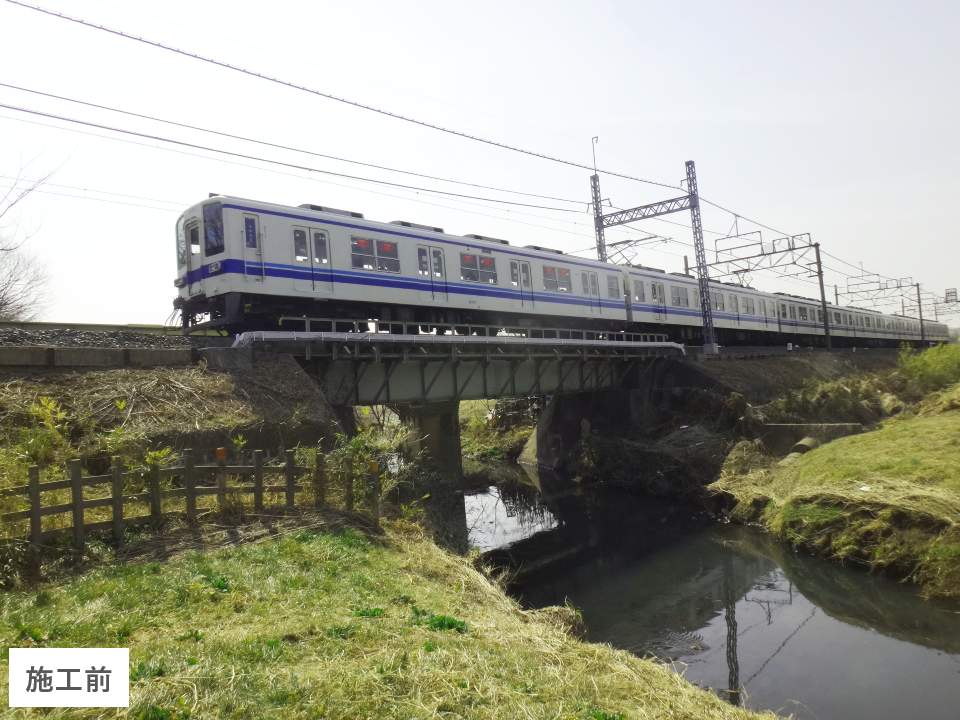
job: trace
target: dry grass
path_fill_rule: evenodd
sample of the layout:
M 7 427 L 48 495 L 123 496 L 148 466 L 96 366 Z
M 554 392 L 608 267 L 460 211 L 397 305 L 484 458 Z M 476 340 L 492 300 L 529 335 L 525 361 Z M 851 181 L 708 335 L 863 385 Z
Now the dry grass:
M 745 718 L 754 716 L 696 688 L 669 669 L 603 645 L 582 644 L 561 629 L 565 621 L 525 612 L 467 561 L 438 549 L 417 526 L 396 522 L 379 541 L 349 529 L 322 527 L 301 530 L 240 547 L 181 555 L 167 562 L 145 562 L 94 570 L 79 578 L 0 596 L 0 638 L 6 646 L 130 646 L 133 678 L 130 717 L 412 718 L 447 717 L 486 718 Z M 43 711 L 43 717 L 101 717 L 101 709 Z M 40 717 L 40 711 L 9 711 L 11 717 Z M 6 683 L 7 673 L 0 669 L 0 684 Z

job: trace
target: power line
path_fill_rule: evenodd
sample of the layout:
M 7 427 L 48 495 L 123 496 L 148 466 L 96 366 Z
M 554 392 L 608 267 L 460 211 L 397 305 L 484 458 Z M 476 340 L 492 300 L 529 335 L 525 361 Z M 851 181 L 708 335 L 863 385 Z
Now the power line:
M 0 82 L 0 87 L 4 87 L 46 97 L 152 121 L 229 138 L 337 161 L 429 179 L 461 185 L 538 198 L 585 205 L 585 201 L 562 198 L 500 188 L 461 181 L 378 165 L 325 154 L 224 132 L 201 127 L 89 102 Z
M 91 122 L 0 103 L 1 108 L 109 131 L 211 152 L 318 173 L 405 189 L 502 204 L 561 212 L 585 213 L 585 211 L 537 205 L 491 198 L 486 198 L 445 191 L 407 185 L 357 176 L 245 154 L 182 141 Z
M 112 141 L 135 145 L 151 149 L 164 151 L 202 159 L 295 178 L 302 180 L 308 180 L 353 190 L 406 200 L 410 199 L 384 192 L 292 173 L 270 168 L 265 168 L 240 162 L 207 156 L 202 154 L 114 137 L 72 128 L 67 128 L 29 120 L 0 115 L 0 117 L 18 122 L 37 125 Z M 587 238 L 593 236 L 583 233 L 578 233 L 567 230 L 479 212 L 436 203 L 427 202 L 418 198 L 418 203 L 496 219 L 501 221 L 514 223 Z M 505 210 L 514 214 L 538 216 L 519 211 Z M 451 199 L 451 201 L 465 204 L 476 205 L 462 200 Z M 553 221 L 577 224 L 570 221 L 547 218 Z
M 157 207 L 102 198 L 88 197 L 38 189 L 32 189 L 29 194 L 34 193 L 52 195 L 77 199 L 94 201 L 156 210 L 168 212 L 181 212 L 178 209 Z M 15 186 L 6 185 L 1 187 L 5 187 L 10 188 Z M 159 203 L 165 201 L 155 201 Z
M 69 189 L 86 192 L 90 192 L 121 197 L 175 205 L 182 208 L 188 205 L 188 203 L 173 201 L 168 201 L 157 199 L 98 190 L 91 188 L 66 185 L 44 181 L 41 186 L 45 187 L 48 186 Z M 30 184 L 25 181 L 17 182 L 18 178 L 14 176 L 0 175 L 0 179 L 14 181 L 13 185 L 8 187 L 17 187 L 24 184 Z
M 81 25 L 88 28 L 102 31 L 119 37 L 137 42 L 259 79 L 389 117 L 430 129 L 519 153 L 594 172 L 593 167 L 520 148 L 430 123 L 303 86 L 284 80 L 233 65 L 217 59 L 182 50 L 160 42 L 132 35 L 122 31 L 89 22 L 81 18 L 57 12 L 16 0 L 4 0 L 8 3 Z M 682 189 L 677 186 L 604 170 L 598 170 L 606 175 L 622 178 L 652 185 L 674 189 Z

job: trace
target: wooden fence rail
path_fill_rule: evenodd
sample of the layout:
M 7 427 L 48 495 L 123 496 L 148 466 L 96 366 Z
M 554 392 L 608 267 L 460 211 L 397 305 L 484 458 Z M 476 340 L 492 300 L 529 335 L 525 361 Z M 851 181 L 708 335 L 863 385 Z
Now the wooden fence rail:
M 30 520 L 30 544 L 39 549 L 45 539 L 71 531 L 74 545 L 82 551 L 89 531 L 110 530 L 117 541 L 122 543 L 125 527 L 124 506 L 133 503 L 148 503 L 150 508 L 149 520 L 154 527 L 159 527 L 165 514 L 162 507 L 164 500 L 184 498 L 187 523 L 197 523 L 197 497 L 216 495 L 218 509 L 225 507 L 230 495 L 252 494 L 255 513 L 264 511 L 264 493 L 284 494 L 286 508 L 295 507 L 297 494 L 311 487 L 314 492 L 314 505 L 325 505 L 327 488 L 324 458 L 319 453 L 314 468 L 296 466 L 294 450 L 286 450 L 284 465 L 265 465 L 263 450 L 253 451 L 254 465 L 226 465 L 226 449 L 220 447 L 217 451 L 217 465 L 195 465 L 192 449 L 183 450 L 181 464 L 170 467 L 153 466 L 146 473 L 124 471 L 121 459 L 114 456 L 110 474 L 83 477 L 81 459 L 69 460 L 66 479 L 40 483 L 40 467 L 29 467 L 29 483 L 0 490 L 0 499 L 27 496 L 30 509 L 2 514 L 0 524 Z M 375 522 L 379 524 L 380 479 L 376 463 L 372 463 L 368 479 L 371 491 L 371 513 Z M 42 520 L 45 516 L 72 514 L 72 528 L 42 529 Z M 109 506 L 112 510 L 112 519 L 104 522 L 86 523 L 85 510 Z M 42 502 L 44 492 L 71 490 L 71 502 L 44 506 Z M 84 500 L 84 488 L 110 485 L 110 497 Z M 146 479 L 146 491 L 124 496 L 124 480 Z M 353 482 L 350 473 L 343 477 L 346 509 L 353 510 Z M 252 479 L 252 485 L 226 486 L 228 474 Z M 163 490 L 161 480 L 179 476 L 181 486 Z M 198 486 L 198 477 L 214 475 L 213 486 Z M 283 475 L 283 483 L 266 485 L 264 478 L 277 475 Z M 297 482 L 305 474 L 311 474 L 311 486 Z

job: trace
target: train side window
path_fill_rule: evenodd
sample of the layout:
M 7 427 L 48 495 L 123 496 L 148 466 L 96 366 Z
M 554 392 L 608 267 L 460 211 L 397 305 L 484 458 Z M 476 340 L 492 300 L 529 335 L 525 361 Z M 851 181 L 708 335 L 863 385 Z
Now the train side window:
M 385 272 L 400 273 L 400 265 L 397 242 L 391 241 L 376 240 L 377 270 Z
M 730 312 L 734 313 L 739 314 L 739 310 L 737 296 L 731 294 L 729 297 L 730 304 L 729 308 Z
M 592 296 L 599 297 L 599 288 L 597 275 L 594 273 L 590 273 L 590 280 L 591 292 Z
M 673 306 L 689 307 L 689 299 L 688 288 L 674 286 L 670 286 L 671 290 L 671 301 Z
M 755 303 L 753 298 L 744 298 L 743 301 L 744 314 L 751 315 L 755 315 Z
M 314 249 L 314 265 L 329 265 L 328 245 L 326 233 L 319 231 L 313 231 Z
M 480 282 L 490 284 L 498 284 L 497 279 L 497 273 L 496 269 L 495 258 L 482 256 L 479 258 L 480 264 Z
M 510 261 L 510 268 L 511 284 L 515 287 L 519 286 L 520 276 L 518 263 L 515 261 Z
M 587 272 L 581 272 L 582 283 L 583 293 L 588 296 L 590 295 L 588 276 Z
M 823 321 L 823 313 L 822 309 L 819 309 L 815 312 L 817 312 L 817 322 L 822 323 Z
M 561 292 L 572 293 L 572 278 L 569 269 L 563 268 L 557 268 L 557 274 L 558 290 Z
M 245 247 L 253 249 L 257 248 L 257 226 L 256 219 L 252 217 L 244 217 L 244 227 Z
M 432 266 L 433 276 L 440 279 L 444 279 L 444 273 L 443 254 L 441 249 L 432 249 Z
M 619 299 L 620 297 L 619 281 L 617 276 L 607 275 L 607 290 L 608 298 L 615 299 Z
M 351 237 L 351 259 L 353 268 L 362 269 L 373 270 L 375 261 L 373 241 L 365 238 Z
M 543 276 L 544 290 L 554 292 L 558 291 L 558 286 L 556 274 L 556 268 L 551 266 L 543 266 Z
M 799 319 L 805 321 L 808 319 L 807 311 L 806 307 L 801 306 L 800 308 L 799 306 Z
M 840 313 L 838 312 L 834 312 L 834 324 L 839 326 L 841 323 Z
M 529 264 L 523 262 L 520 269 L 521 275 L 521 279 L 522 287 L 527 288 L 531 288 L 531 284 L 532 282 L 529 270 Z
M 789 305 L 789 312 L 790 318 L 791 320 L 795 320 L 797 319 L 796 314 L 796 306 L 791 305 L 790 307 Z
M 787 317 L 787 308 L 785 304 L 781 303 L 780 306 L 780 315 L 782 319 L 786 319 Z
M 475 254 L 467 253 L 460 253 L 461 280 L 471 282 L 479 282 L 478 259 Z
M 644 289 L 644 282 L 640 279 L 635 278 L 633 282 L 634 286 L 634 300 L 638 302 L 644 302 L 645 298 Z
M 426 248 L 418 248 L 418 274 L 424 276 L 429 276 L 430 272 L 428 252 Z
M 294 250 L 295 260 L 298 262 L 305 262 L 309 260 L 308 250 L 307 235 L 306 230 L 298 229 L 294 229 L 293 233 L 294 241 Z
M 713 310 L 724 311 L 724 302 L 723 295 L 718 292 L 710 292 L 710 296 Z
M 223 252 L 225 248 L 224 227 L 223 222 L 222 203 L 213 203 L 203 206 L 203 215 L 205 246 L 204 250 L 207 257 L 219 254 Z

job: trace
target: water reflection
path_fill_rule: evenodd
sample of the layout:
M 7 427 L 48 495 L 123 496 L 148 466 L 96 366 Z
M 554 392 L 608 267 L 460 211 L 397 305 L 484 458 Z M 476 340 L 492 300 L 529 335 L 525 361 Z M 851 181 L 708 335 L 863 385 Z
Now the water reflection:
M 506 545 L 556 527 L 558 522 L 540 499 L 534 488 L 514 482 L 505 482 L 465 496 L 465 515 L 470 546 L 486 551 Z
M 543 569 L 516 586 L 516 591 L 528 605 L 539 606 L 561 603 L 568 597 L 582 609 L 590 640 L 670 661 L 690 681 L 715 690 L 735 704 L 792 713 L 798 718 L 957 717 L 960 693 L 960 616 L 954 607 L 923 601 L 912 588 L 789 551 L 771 537 L 738 526 L 719 526 L 662 547 L 621 547 L 617 552 L 581 556 L 581 562 Z

